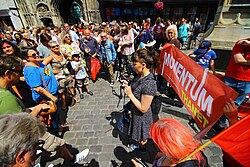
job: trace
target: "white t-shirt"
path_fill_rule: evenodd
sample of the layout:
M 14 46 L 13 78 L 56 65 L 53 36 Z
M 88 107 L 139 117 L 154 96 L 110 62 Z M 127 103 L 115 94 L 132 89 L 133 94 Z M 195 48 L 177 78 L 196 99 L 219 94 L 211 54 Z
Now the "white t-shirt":
M 82 62 L 81 61 L 80 59 L 78 62 L 74 61 L 71 62 L 71 65 L 73 69 L 77 68 L 78 66 L 79 69 L 77 73 L 76 71 L 75 78 L 78 79 L 82 79 L 86 78 L 86 71 Z

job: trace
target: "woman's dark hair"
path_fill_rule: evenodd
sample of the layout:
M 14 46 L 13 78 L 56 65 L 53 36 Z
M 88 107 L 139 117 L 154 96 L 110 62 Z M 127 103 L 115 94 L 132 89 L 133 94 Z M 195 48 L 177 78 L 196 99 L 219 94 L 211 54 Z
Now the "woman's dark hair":
M 138 50 L 132 55 L 131 60 L 132 62 L 136 62 L 145 63 L 147 68 L 152 69 L 150 70 L 156 69 L 159 65 L 159 55 L 158 53 L 154 51 L 155 52 L 150 52 L 149 50 L 145 49 L 141 49 L 139 50 Z
M 14 34 L 14 38 L 16 34 L 20 36 L 20 39 L 20 40 L 23 39 L 23 35 L 20 33 L 18 32 Z M 19 39 L 15 38 L 17 42 L 18 39 L 19 41 Z
M 49 34 L 45 33 L 41 33 L 43 34 L 40 34 L 40 42 L 42 43 L 50 41 L 52 38 Z
M 22 58 L 24 57 L 20 54 L 20 51 L 18 47 L 16 46 L 18 45 L 16 45 L 10 41 L 8 40 L 2 40 L 1 45 L 0 43 L 1 49 L 1 53 L 4 54 L 2 47 L 4 43 L 6 43 L 13 47 L 14 51 L 14 56 L 16 56 Z
M 20 71 L 18 72 L 22 71 L 22 62 L 16 59 L 15 57 L 11 57 L 7 55 L 3 54 L 1 54 L 0 59 L 0 77 L 3 77 L 5 72 L 8 70 L 13 71 Z
M 20 51 L 20 52 L 24 59 L 27 59 L 28 57 L 28 51 L 31 50 L 36 50 L 32 47 L 30 47 L 26 46 L 28 47 L 23 47 Z

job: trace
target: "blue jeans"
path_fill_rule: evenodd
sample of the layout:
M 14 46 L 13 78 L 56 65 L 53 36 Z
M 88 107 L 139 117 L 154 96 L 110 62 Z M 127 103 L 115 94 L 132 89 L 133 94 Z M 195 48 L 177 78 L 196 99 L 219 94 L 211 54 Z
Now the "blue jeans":
M 239 107 L 243 101 L 244 101 L 246 96 L 250 93 L 250 82 L 244 81 L 240 81 L 227 76 L 225 76 L 224 79 L 224 81 L 226 85 L 231 87 L 232 88 L 237 92 L 239 93 L 239 94 L 235 100 L 234 99 L 235 104 Z

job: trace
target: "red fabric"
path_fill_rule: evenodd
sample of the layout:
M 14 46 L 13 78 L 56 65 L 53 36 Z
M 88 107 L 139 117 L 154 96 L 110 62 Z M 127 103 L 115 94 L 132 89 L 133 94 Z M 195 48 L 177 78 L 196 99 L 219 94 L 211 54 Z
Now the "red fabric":
M 164 6 L 163 2 L 156 2 L 154 5 L 154 6 L 156 9 L 157 10 L 162 10 Z
M 155 37 L 164 38 L 164 33 L 163 33 L 165 28 L 159 24 L 157 26 L 156 24 L 153 30 L 153 31 L 155 35 Z
M 82 34 L 80 35 L 84 35 L 84 29 L 78 29 L 78 32 Z
M 238 94 L 231 88 L 227 86 L 219 79 L 200 66 L 194 61 L 174 46 L 170 44 L 165 44 L 159 58 L 161 65 L 157 72 L 163 76 L 171 85 L 179 96 L 182 101 L 189 112 L 195 120 L 201 130 L 204 130 L 202 134 L 204 135 L 205 131 L 212 127 L 212 126 L 219 118 L 222 115 L 225 104 L 230 98 L 234 99 Z
M 243 54 L 245 58 L 246 58 L 250 59 L 250 48 L 246 48 L 246 47 L 238 43 L 242 40 L 238 40 L 240 41 L 237 41 L 232 50 L 232 57 L 231 55 L 230 60 L 226 70 L 226 74 L 225 75 L 235 79 L 237 80 L 246 81 L 250 81 L 250 66 L 248 65 L 242 65 L 238 63 L 235 62 L 234 57 L 233 55 L 238 54 Z
M 99 59 L 95 58 L 92 58 L 91 56 L 91 72 L 92 80 L 95 81 L 98 73 L 101 67 L 101 63 Z
M 250 166 L 250 115 L 249 115 L 244 118 L 225 130 L 218 135 L 211 139 L 211 140 L 217 144 L 228 154 L 225 158 L 226 158 L 227 162 L 232 162 L 231 160 L 235 159 L 238 162 L 243 166 Z

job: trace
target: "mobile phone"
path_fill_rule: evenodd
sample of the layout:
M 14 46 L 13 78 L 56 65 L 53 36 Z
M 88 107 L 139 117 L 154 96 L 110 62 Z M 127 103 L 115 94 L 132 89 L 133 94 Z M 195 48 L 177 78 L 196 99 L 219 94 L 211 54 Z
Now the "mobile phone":
M 140 164 L 144 167 L 148 167 L 148 165 L 147 165 L 138 158 L 136 157 L 134 158 L 133 158 L 136 162 Z

